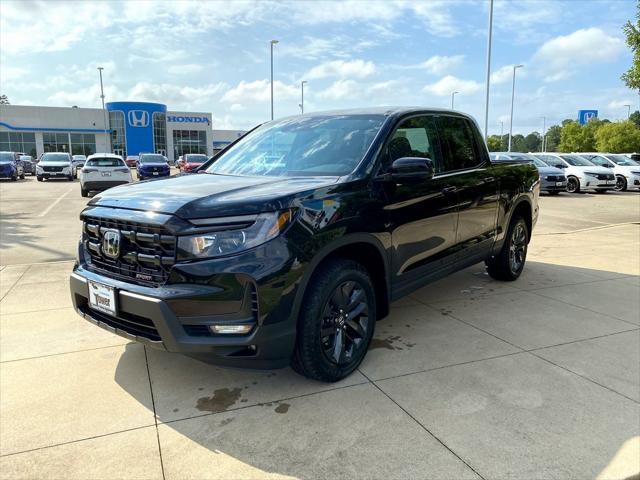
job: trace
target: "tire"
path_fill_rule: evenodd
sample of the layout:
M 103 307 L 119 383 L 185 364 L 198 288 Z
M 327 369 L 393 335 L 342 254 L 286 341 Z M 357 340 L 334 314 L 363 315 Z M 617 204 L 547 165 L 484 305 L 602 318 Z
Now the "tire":
M 16 174 L 15 176 L 11 177 L 12 182 L 13 181 L 17 181 L 18 177 Z
M 527 225 L 523 217 L 517 216 L 511 220 L 502 249 L 499 254 L 486 260 L 487 272 L 493 279 L 504 281 L 514 281 L 519 277 L 524 268 L 530 235 Z
M 579 193 L 580 191 L 580 184 L 579 180 L 575 177 L 568 177 L 566 191 L 569 193 Z
M 89 195 L 89 191 L 82 187 L 81 188 L 81 196 L 84 197 L 88 197 Z
M 23 180 L 25 179 L 25 175 L 23 172 L 20 176 L 20 179 Z
M 72 175 L 71 174 L 68 178 L 69 181 L 74 181 L 74 176 Z
M 363 266 L 350 260 L 335 259 L 322 266 L 314 275 L 307 287 L 298 320 L 296 345 L 292 360 L 292 368 L 297 372 L 309 378 L 326 382 L 335 382 L 351 374 L 358 366 L 366 354 L 374 332 L 376 319 L 376 302 L 374 290 L 369 274 Z M 349 313 L 356 316 L 348 318 Z
M 621 190 L 622 192 L 626 191 L 628 187 L 627 185 L 627 181 L 625 177 L 621 175 L 617 175 L 619 176 L 616 176 L 616 185 L 613 190 L 620 192 Z
M 38 182 L 42 182 L 43 180 L 44 179 L 40 176 L 37 176 L 37 180 Z

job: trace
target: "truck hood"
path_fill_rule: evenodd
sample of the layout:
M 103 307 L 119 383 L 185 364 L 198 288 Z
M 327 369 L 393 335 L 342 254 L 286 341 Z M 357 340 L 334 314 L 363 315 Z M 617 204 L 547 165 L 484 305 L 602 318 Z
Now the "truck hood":
M 334 184 L 338 181 L 340 177 L 251 177 L 205 174 L 192 174 L 139 182 L 109 189 L 91 200 L 88 205 L 117 208 L 122 208 L 171 214 L 187 219 L 253 214 L 268 211 L 272 211 L 291 207 L 295 196 L 303 192 Z

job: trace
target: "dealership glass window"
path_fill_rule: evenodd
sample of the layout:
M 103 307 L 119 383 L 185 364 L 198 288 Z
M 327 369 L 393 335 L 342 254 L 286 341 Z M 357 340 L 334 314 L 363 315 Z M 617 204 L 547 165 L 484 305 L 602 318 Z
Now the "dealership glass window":
M 194 153 L 207 154 L 206 131 L 188 130 L 173 130 L 173 137 L 174 153 L 176 158 L 185 154 Z
M 155 152 L 166 156 L 167 143 L 166 138 L 166 114 L 162 112 L 153 112 L 153 132 L 154 140 Z
M 5 151 L 22 152 L 35 158 L 36 156 L 35 134 L 27 132 L 0 132 L 0 151 Z
M 69 139 L 69 133 L 54 133 L 44 132 L 43 135 L 43 142 L 44 152 L 70 152 Z
M 71 147 L 71 151 L 72 155 L 83 155 L 88 156 L 96 152 L 96 142 L 94 134 L 75 134 L 70 134 Z
M 111 130 L 111 144 L 113 153 L 126 157 L 127 153 L 126 148 L 126 139 L 125 132 L 124 113 L 121 111 L 109 111 L 109 126 Z

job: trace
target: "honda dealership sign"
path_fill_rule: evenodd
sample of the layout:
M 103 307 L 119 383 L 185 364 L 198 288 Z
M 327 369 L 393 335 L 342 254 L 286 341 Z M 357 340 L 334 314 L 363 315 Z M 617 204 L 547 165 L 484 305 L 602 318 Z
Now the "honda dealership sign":
M 590 120 L 598 117 L 598 110 L 580 110 L 578 113 L 578 120 L 580 125 L 584 125 Z

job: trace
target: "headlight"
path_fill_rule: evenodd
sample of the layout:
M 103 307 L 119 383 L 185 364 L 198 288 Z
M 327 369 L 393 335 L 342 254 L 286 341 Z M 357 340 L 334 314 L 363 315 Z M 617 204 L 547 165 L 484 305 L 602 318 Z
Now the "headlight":
M 264 213 L 257 216 L 254 222 L 250 225 L 233 228 L 194 235 L 178 237 L 178 256 L 182 258 L 209 258 L 235 254 L 262 244 L 276 237 L 281 233 L 292 223 L 294 213 L 292 209 L 283 211 Z M 224 223 L 224 218 L 216 220 L 216 224 Z

